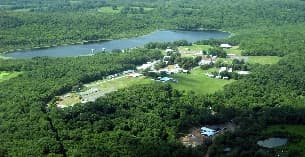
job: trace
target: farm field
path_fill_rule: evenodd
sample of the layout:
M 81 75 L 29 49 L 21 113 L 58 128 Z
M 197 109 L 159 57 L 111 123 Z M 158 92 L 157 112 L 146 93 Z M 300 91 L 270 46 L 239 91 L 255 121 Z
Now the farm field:
M 203 70 L 199 68 L 196 68 L 192 70 L 190 74 L 177 74 L 172 78 L 174 78 L 179 82 L 177 83 L 172 83 L 172 85 L 175 89 L 189 91 L 193 91 L 199 94 L 211 94 L 222 89 L 225 85 L 232 83 L 235 80 L 226 80 L 210 78 L 205 75 L 206 73 L 214 71 L 218 71 L 218 69 L 214 68 L 207 70 Z

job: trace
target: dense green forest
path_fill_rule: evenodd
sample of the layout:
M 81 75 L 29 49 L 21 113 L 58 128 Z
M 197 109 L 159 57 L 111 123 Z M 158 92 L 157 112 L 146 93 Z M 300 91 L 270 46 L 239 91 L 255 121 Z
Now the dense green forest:
M 135 36 L 141 35 L 159 29 L 181 29 L 185 30 L 202 29 L 220 29 L 230 31 L 236 35 L 235 40 L 241 43 L 241 47 L 245 50 L 245 55 L 282 55 L 288 53 L 296 49 L 291 50 L 289 45 L 302 45 L 305 32 L 302 28 L 304 21 L 304 14 L 305 2 L 298 0 L 265 0 L 261 1 L 251 0 L 231 0 L 233 1 L 219 0 L 216 1 L 208 0 L 201 1 L 197 0 L 187 1 L 183 0 L 175 1 L 145 1 L 141 0 L 135 1 L 91 1 L 87 0 L 75 1 L 60 1 L 42 0 L 32 1 L 17 0 L 13 1 L 0 1 L 0 46 L 0 52 L 12 51 L 19 49 L 38 47 L 46 47 L 61 44 L 73 44 L 77 42 L 81 42 L 101 40 Z M 107 7 L 111 7 L 110 11 L 102 11 Z M 272 40 L 279 37 L 285 37 L 285 40 L 282 39 Z M 290 27 L 286 26 L 284 26 L 290 23 Z
M 177 91 L 167 84 L 157 83 L 135 86 L 117 91 L 100 98 L 97 101 L 61 109 L 52 104 L 54 97 L 80 87 L 84 84 L 130 69 L 147 62 L 162 58 L 162 52 L 155 48 L 165 49 L 170 43 L 151 43 L 142 48 L 132 49 L 125 52 L 101 53 L 91 56 L 60 58 L 39 57 L 25 60 L 10 59 L 6 60 L 0 59 L 0 71 L 16 73 L 16 77 L 0 82 L 0 156 L 171 156 L 203 156 L 207 151 L 207 144 L 196 147 L 184 147 L 177 139 L 191 127 L 232 121 L 238 126 L 234 133 L 227 133 L 217 137 L 210 146 L 209 152 L 211 156 L 245 157 L 254 156 L 277 156 L 277 150 L 262 149 L 256 144 L 257 140 L 274 135 L 287 137 L 290 144 L 299 144 L 305 138 L 297 134 L 279 131 L 268 134 L 261 131 L 272 125 L 285 124 L 293 124 L 303 126 L 305 122 L 305 55 L 304 51 L 305 37 L 305 0 L 192 0 L 125 0 L 66 0 L 62 1 L 46 0 L 0 0 L 0 51 L 4 52 L 19 49 L 110 39 L 137 36 L 159 29 L 180 29 L 184 30 L 203 29 L 213 29 L 231 31 L 232 37 L 222 40 L 197 41 L 198 44 L 218 45 L 224 42 L 239 46 L 243 55 L 275 55 L 284 57 L 275 65 L 251 65 L 251 74 L 225 86 L 224 90 L 208 95 L 201 95 L 200 93 Z M 287 156 L 292 157 L 304 156 L 305 152 L 301 147 L 286 147 Z M 228 154 L 222 150 L 227 147 L 232 148 Z M 181 62 L 192 63 L 193 60 L 181 59 Z M 180 41 L 175 44 L 186 45 L 190 44 Z

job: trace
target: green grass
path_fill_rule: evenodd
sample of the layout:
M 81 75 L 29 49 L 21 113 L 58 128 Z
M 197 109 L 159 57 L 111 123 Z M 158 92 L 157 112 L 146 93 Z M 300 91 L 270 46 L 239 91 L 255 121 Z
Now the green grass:
M 21 73 L 19 72 L 10 72 L 0 71 L 0 82 L 2 82 L 10 79 L 16 77 Z
M 208 45 L 202 45 L 192 44 L 192 46 L 180 46 L 179 48 L 187 49 L 192 50 L 209 50 L 207 49 L 212 48 L 212 46 Z
M 171 83 L 174 88 L 179 90 L 192 91 L 196 92 L 198 94 L 211 94 L 217 91 L 222 90 L 224 86 L 233 82 L 235 80 L 224 80 L 212 78 L 205 76 L 206 73 L 214 71 L 218 71 L 219 70 L 215 68 L 207 70 L 203 70 L 199 68 L 196 68 L 192 70 L 190 74 L 178 74 L 174 75 L 174 78 L 179 82 L 177 83 Z
M 116 79 L 103 81 L 99 81 L 88 84 L 88 87 L 96 87 L 103 90 L 111 88 L 114 89 L 120 89 L 128 87 L 135 85 L 144 84 L 148 84 L 153 82 L 153 81 L 149 79 L 144 77 L 132 78 L 127 77 L 123 77 L 123 78 Z
M 103 93 L 100 97 L 104 94 L 105 94 L 121 89 L 129 87 L 134 85 L 147 84 L 152 83 L 153 81 L 145 77 L 132 78 L 126 77 L 121 78 L 114 79 L 108 80 L 110 79 L 96 81 L 88 84 L 83 85 L 86 87 L 83 89 L 95 88 L 99 90 L 99 92 Z M 61 100 L 56 104 L 58 105 L 67 107 L 81 102 L 81 99 L 78 93 L 72 92 L 70 93 L 66 93 L 70 95 L 70 96 L 65 98 L 61 97 Z
M 253 63 L 264 64 L 276 64 L 281 58 L 282 57 L 272 56 L 249 56 L 249 63 Z
M 0 60 L 3 59 L 9 59 L 11 58 L 0 55 Z
M 122 8 L 123 7 L 118 7 L 117 10 L 113 10 L 112 7 L 102 7 L 98 9 L 98 12 L 103 13 L 115 14 L 120 13 L 120 12 Z
M 238 56 L 241 56 L 241 52 L 242 52 L 239 48 L 239 46 L 234 46 L 233 48 L 225 50 L 227 53 L 228 54 L 234 54 Z
M 264 131 L 267 133 L 277 132 L 279 131 L 283 132 L 287 132 L 291 134 L 301 136 L 300 141 L 299 141 L 296 143 L 292 143 L 288 141 L 288 145 L 284 147 L 288 149 L 288 151 L 294 150 L 301 153 L 301 157 L 305 157 L 305 125 L 274 125 L 269 127 Z
M 192 44 L 192 46 L 182 46 L 178 47 L 179 52 L 180 52 L 182 57 L 191 57 L 195 55 L 196 53 L 200 53 L 203 50 L 207 50 L 212 47 L 209 45 L 200 45 Z

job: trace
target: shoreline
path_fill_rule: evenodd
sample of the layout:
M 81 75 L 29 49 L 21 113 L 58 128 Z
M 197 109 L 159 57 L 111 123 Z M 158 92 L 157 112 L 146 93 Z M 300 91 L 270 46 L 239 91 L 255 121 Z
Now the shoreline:
M 225 30 L 217 29 L 208 29 L 200 28 L 187 30 L 183 29 L 172 29 L 168 28 L 170 29 L 157 29 L 153 31 L 147 31 L 147 33 L 143 33 L 137 34 L 133 36 L 132 35 L 128 37 L 122 38 L 103 39 L 91 40 L 85 40 L 76 42 L 68 43 L 57 44 L 41 46 L 39 48 L 38 46 L 30 47 L 15 49 L 11 49 L 7 51 L 1 52 L 0 53 L 0 58 L 11 58 L 9 57 L 4 56 L 5 54 L 17 52 L 26 51 L 36 50 L 53 48 L 58 47 L 66 46 L 79 45 L 84 45 L 94 43 L 99 43 L 116 40 L 120 40 L 134 38 L 149 35 L 155 32 L 160 31 L 164 31 L 168 30 L 175 31 L 216 31 L 220 32 L 227 33 L 230 35 L 224 39 L 234 36 L 234 33 Z

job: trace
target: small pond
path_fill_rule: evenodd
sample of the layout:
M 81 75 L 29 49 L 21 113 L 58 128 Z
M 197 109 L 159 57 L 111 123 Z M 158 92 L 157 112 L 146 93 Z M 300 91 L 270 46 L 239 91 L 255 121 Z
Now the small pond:
M 263 140 L 258 141 L 257 144 L 262 147 L 267 148 L 273 148 L 285 145 L 287 144 L 288 140 L 287 138 L 281 138 L 273 137 L 271 138 L 270 138 Z

